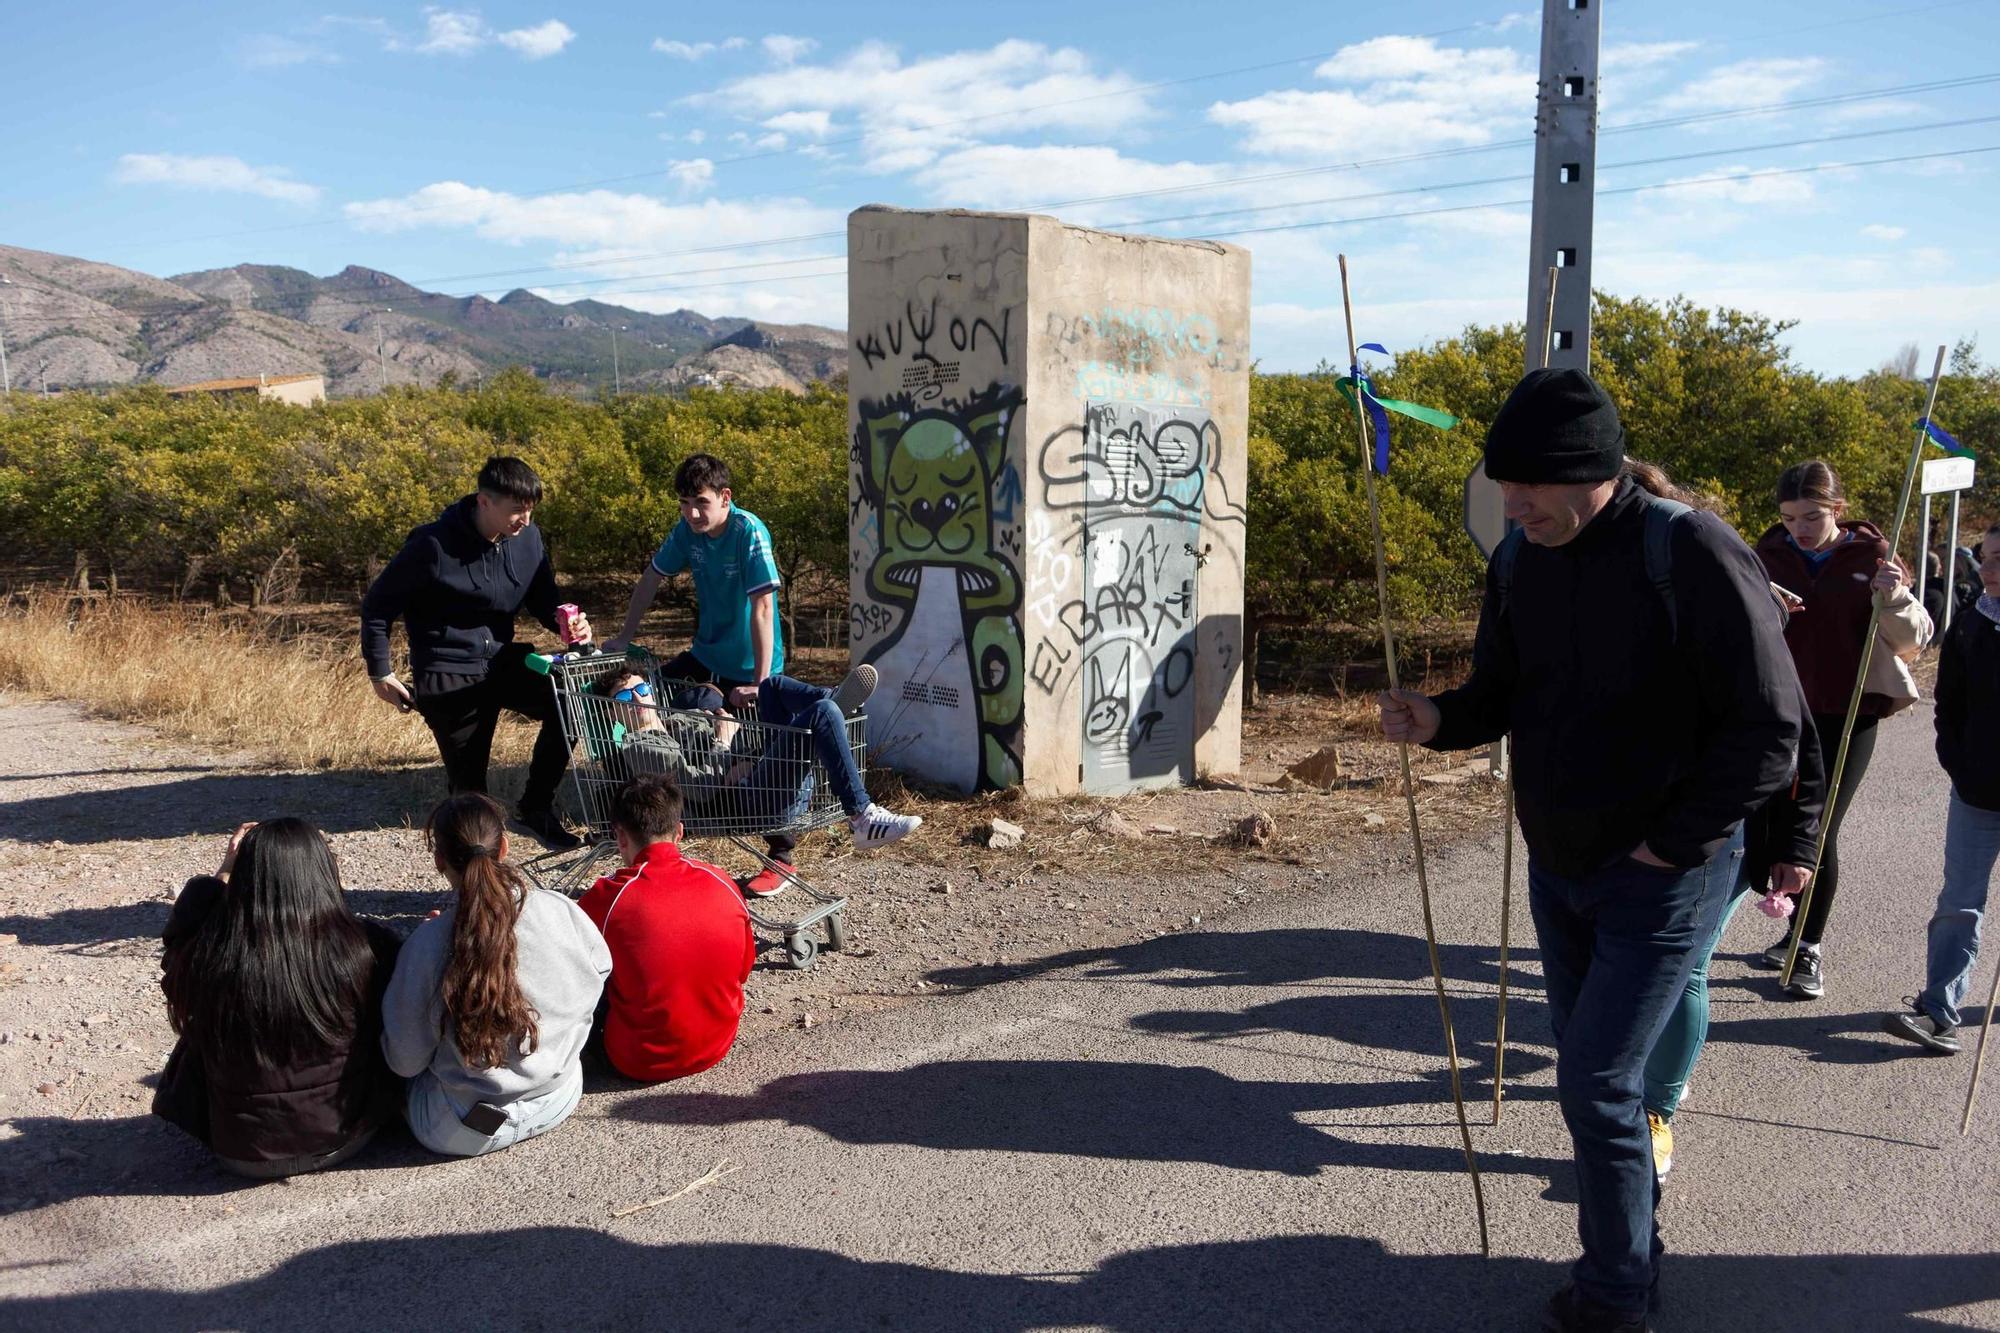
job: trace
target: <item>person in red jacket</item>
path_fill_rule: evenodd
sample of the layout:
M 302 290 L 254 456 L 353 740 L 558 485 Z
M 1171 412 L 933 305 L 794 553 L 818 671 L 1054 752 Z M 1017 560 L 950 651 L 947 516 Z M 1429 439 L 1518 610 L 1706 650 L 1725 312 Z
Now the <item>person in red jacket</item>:
M 743 990 L 757 951 L 745 905 L 735 881 L 713 865 L 684 856 L 680 850 L 682 794 L 671 778 L 648 773 L 625 784 L 614 797 L 610 824 L 626 867 L 597 881 L 578 904 L 603 935 L 612 955 L 612 973 L 600 1011 L 601 1027 L 588 1048 L 624 1077 L 643 1082 L 659 1082 L 695 1074 L 721 1061 L 734 1042 L 744 1005 Z
M 1884 606 L 1870 672 L 1870 690 L 1863 695 L 1837 792 L 1825 814 L 1824 849 L 1788 991 L 1798 998 L 1819 998 L 1825 989 L 1821 943 L 1840 883 L 1838 831 L 1870 765 L 1879 721 L 1916 698 L 1915 685 L 1899 655 L 1920 648 L 1931 636 L 1931 620 L 1911 593 L 1909 577 L 1878 528 L 1868 522 L 1845 518 L 1846 500 L 1840 480 L 1829 464 L 1815 460 L 1791 466 L 1780 477 L 1776 494 L 1781 520 L 1762 535 L 1754 550 L 1790 612 L 1785 635 L 1830 777 L 1835 762 L 1876 600 Z M 1764 966 L 1782 968 L 1791 942 L 1789 932 L 1759 957 Z

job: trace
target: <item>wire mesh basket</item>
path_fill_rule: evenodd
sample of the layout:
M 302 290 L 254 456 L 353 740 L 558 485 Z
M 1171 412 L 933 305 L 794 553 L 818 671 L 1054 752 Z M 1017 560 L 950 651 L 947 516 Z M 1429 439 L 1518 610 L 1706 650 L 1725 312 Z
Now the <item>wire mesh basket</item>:
M 575 653 L 547 659 L 563 730 L 571 748 L 567 790 L 577 821 L 588 831 L 589 849 L 560 867 L 558 887 L 574 892 L 586 887 L 599 864 L 616 856 L 610 821 L 616 792 L 631 778 L 651 772 L 671 777 L 682 791 L 686 838 L 724 837 L 782 874 L 815 903 L 799 918 L 784 921 L 750 910 L 753 923 L 783 938 L 793 966 L 809 966 L 818 948 L 808 928 L 825 921 L 828 948 L 841 948 L 844 899 L 820 892 L 747 839 L 781 833 L 795 836 L 845 822 L 846 815 L 806 729 L 762 722 L 753 707 L 729 711 L 719 690 L 703 683 L 661 677 L 657 658 L 636 646 L 623 654 Z M 845 741 L 859 771 L 866 760 L 865 717 L 847 717 Z M 642 682 L 629 689 L 616 688 L 636 675 Z

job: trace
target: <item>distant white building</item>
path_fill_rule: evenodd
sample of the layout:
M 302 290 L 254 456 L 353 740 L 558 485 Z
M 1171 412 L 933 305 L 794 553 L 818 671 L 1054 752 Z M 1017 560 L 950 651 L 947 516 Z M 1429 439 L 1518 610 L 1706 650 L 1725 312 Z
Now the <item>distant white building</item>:
M 257 376 L 214 380 L 167 388 L 169 395 L 180 396 L 204 393 L 225 397 L 254 394 L 261 398 L 309 407 L 326 399 L 324 378 L 321 374 L 261 375 Z

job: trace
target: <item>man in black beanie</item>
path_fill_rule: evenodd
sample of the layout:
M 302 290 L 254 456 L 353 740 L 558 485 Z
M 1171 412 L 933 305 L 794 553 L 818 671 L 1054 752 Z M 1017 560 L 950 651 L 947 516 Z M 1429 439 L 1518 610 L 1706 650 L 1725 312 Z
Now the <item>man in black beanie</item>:
M 1610 397 L 1580 370 L 1535 370 L 1519 383 L 1493 422 L 1485 446 L 1486 473 L 1503 488 L 1507 518 L 1519 525 L 1490 562 L 1470 681 L 1433 699 L 1406 689 L 1383 694 L 1380 707 L 1387 736 L 1444 750 L 1468 749 L 1512 734 L 1518 816 L 1529 855 L 1529 888 L 1556 1042 L 1558 1099 L 1575 1144 L 1582 1257 L 1548 1309 L 1547 1329 L 1641 1331 L 1658 1289 L 1657 1183 L 1642 1096 L 1642 1068 L 1733 888 L 1742 856 L 1741 821 L 1791 779 L 1801 723 L 1798 688 L 1766 577 L 1752 553 L 1721 519 L 1655 496 L 1627 473 L 1624 431 Z

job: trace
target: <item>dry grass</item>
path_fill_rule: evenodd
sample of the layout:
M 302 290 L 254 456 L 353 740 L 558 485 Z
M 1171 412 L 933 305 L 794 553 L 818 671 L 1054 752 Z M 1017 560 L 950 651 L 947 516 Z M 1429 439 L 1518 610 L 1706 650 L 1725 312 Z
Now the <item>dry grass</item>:
M 287 767 L 354 769 L 436 762 L 435 746 L 421 722 L 381 704 L 373 696 L 353 637 L 298 633 L 296 628 L 247 613 L 149 604 L 132 599 L 31 594 L 0 609 L 0 687 L 79 701 L 96 715 L 151 724 L 175 736 L 218 748 L 252 751 Z M 525 742 L 519 728 L 504 728 L 495 754 L 507 758 Z

